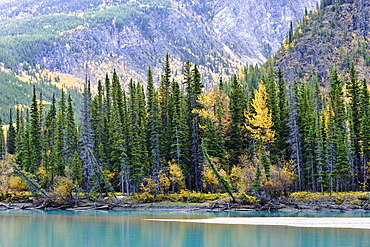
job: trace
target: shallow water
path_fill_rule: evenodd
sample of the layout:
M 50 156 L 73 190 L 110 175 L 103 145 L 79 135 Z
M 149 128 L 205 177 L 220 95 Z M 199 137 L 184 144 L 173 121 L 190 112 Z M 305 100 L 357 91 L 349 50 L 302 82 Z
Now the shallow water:
M 206 219 L 222 217 L 345 217 L 355 221 L 359 217 L 365 217 L 370 219 L 370 213 L 238 213 L 196 212 L 192 213 L 157 211 L 69 211 L 51 210 L 47 211 L 31 210 L 0 210 L 0 246 L 187 246 L 191 247 L 204 246 L 282 246 L 286 247 L 293 246 L 370 246 L 370 230 L 352 229 L 298 227 L 280 226 L 237 225 L 223 224 L 210 224 L 187 222 L 150 221 L 146 219 L 170 219 L 183 220 Z

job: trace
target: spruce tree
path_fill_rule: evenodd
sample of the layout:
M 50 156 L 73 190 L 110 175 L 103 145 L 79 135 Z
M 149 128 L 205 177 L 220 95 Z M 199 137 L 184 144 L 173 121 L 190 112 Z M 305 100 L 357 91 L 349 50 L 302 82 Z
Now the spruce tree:
M 201 136 L 202 134 L 199 128 L 200 122 L 200 118 L 199 113 L 192 111 L 192 123 L 190 127 L 190 136 L 191 140 L 190 155 L 190 165 L 189 169 L 190 175 L 190 180 L 193 180 L 192 184 L 196 187 L 193 188 L 198 192 L 201 188 L 202 174 L 203 170 L 204 156 L 201 146 Z M 198 100 L 198 98 L 202 92 L 203 85 L 202 84 L 200 74 L 196 64 L 192 70 L 191 91 L 191 104 L 194 110 L 200 110 L 202 107 Z
M 164 69 L 164 73 L 161 79 L 159 91 L 159 102 L 161 114 L 161 125 L 162 132 L 160 138 L 161 157 L 166 164 L 170 159 L 170 147 L 171 139 L 169 125 L 169 103 L 171 91 L 170 92 L 171 84 L 171 72 L 170 67 L 169 56 L 170 55 L 166 54 Z
M 184 92 L 180 90 L 180 86 L 177 82 L 173 81 L 171 89 L 172 93 L 170 103 L 170 121 L 172 141 L 171 142 L 171 150 L 170 152 L 171 156 L 171 160 L 181 167 L 184 168 L 188 160 L 186 156 L 188 146 L 187 145 L 187 133 L 188 127 L 186 121 L 186 108 L 185 97 Z
M 17 107 L 16 112 L 16 145 L 18 148 L 18 145 L 23 135 L 25 126 L 24 120 L 23 111 L 21 107 Z
M 158 100 L 158 93 L 154 86 L 153 76 L 152 75 L 151 69 L 149 66 L 148 70 L 147 87 L 147 100 L 148 122 L 147 134 L 148 146 L 148 153 L 150 165 L 153 175 L 158 174 L 160 169 L 160 159 L 161 159 L 159 138 L 160 134 L 160 120 Z
M 84 86 L 83 99 L 82 119 L 81 120 L 80 136 L 79 140 L 80 144 L 80 154 L 82 165 L 82 188 L 87 192 L 95 191 L 100 193 L 105 191 L 107 192 L 110 187 L 105 175 L 102 170 L 101 165 L 96 157 L 94 143 L 94 135 L 91 122 L 91 100 L 90 83 L 86 82 Z
M 106 146 L 107 142 L 105 141 L 108 135 L 106 132 L 105 125 L 108 113 L 107 109 L 106 105 L 102 105 L 106 102 L 103 101 L 104 95 L 103 89 L 100 79 L 98 82 L 98 92 L 95 96 L 92 102 L 91 108 L 92 122 L 92 126 L 94 133 L 94 142 L 97 156 L 100 162 L 105 166 L 106 158 Z M 108 77 L 105 81 L 109 81 Z
M 9 127 L 7 135 L 7 140 L 6 144 L 7 148 L 7 152 L 10 154 L 15 154 L 16 148 L 15 144 L 16 140 L 16 132 L 15 128 L 13 124 L 13 121 L 12 110 L 10 110 L 9 117 Z
M 109 139 L 109 146 L 110 153 L 107 155 L 109 164 L 106 168 L 111 172 L 115 173 L 114 184 L 117 185 L 121 184 L 120 188 L 122 192 L 127 191 L 125 192 L 130 193 L 130 186 L 129 188 L 130 179 L 125 172 L 128 172 L 128 165 L 127 148 L 126 139 L 124 135 L 124 127 L 122 122 L 125 116 L 122 114 L 125 112 L 123 98 L 123 93 L 115 70 L 113 74 L 112 89 L 112 122 L 110 125 L 111 129 L 109 131 L 110 134 Z M 126 184 L 128 186 L 123 186 Z
M 32 167 L 33 167 L 31 163 L 31 138 L 30 140 L 31 134 L 31 127 L 28 110 L 26 112 L 26 120 L 25 129 L 21 139 L 17 148 L 17 152 L 15 160 L 18 165 L 23 169 L 28 172 L 31 172 Z
M 277 149 L 280 154 L 285 153 L 286 157 L 284 158 L 290 157 L 288 156 L 290 155 L 286 154 L 287 150 L 287 141 L 289 134 L 288 122 L 289 116 L 289 112 L 287 99 L 286 92 L 286 84 L 284 79 L 283 78 L 283 74 L 280 68 L 279 67 L 278 74 L 278 108 L 280 113 L 277 120 L 275 124 L 276 136 L 277 140 L 276 141 L 276 145 Z
M 64 157 L 65 151 L 65 143 L 66 119 L 65 120 L 66 113 L 66 100 L 64 90 L 62 90 L 61 97 L 58 105 L 58 109 L 56 117 L 56 124 L 54 144 L 54 148 L 52 152 L 53 166 L 54 174 L 59 175 L 64 175 L 65 165 L 65 161 Z
M 30 147 L 30 167 L 28 168 L 28 172 L 35 174 L 42 161 L 42 157 L 41 136 L 41 128 L 39 110 L 36 95 L 36 90 L 34 85 L 33 89 L 33 93 L 32 102 L 30 110 L 30 133 L 29 131 L 30 139 L 30 143 L 32 144 Z
M 54 95 L 53 93 L 52 100 L 52 101 L 49 109 L 46 115 L 45 122 L 45 126 L 43 131 L 44 139 L 44 146 L 45 144 L 44 151 L 44 164 L 47 175 L 51 175 L 52 169 L 53 165 L 54 167 L 54 162 L 51 156 L 55 153 L 54 148 L 55 150 L 55 138 L 56 132 L 57 120 L 56 115 L 57 117 L 55 93 Z
M 267 105 L 272 115 L 273 127 L 274 132 L 279 132 L 281 126 L 280 123 L 280 117 L 279 100 L 277 96 L 278 96 L 278 88 L 276 83 L 275 76 L 273 61 L 269 59 L 268 65 L 269 65 L 267 78 L 265 82 L 266 87 L 267 99 Z M 284 140 L 280 139 L 280 143 L 274 143 L 276 142 L 271 143 L 271 147 L 269 148 L 272 153 L 271 159 L 272 158 L 274 163 L 277 163 L 279 154 L 279 144 L 283 145 Z M 283 133 L 279 133 L 279 139 L 281 134 Z M 278 82 L 283 83 L 281 80 Z M 284 95 L 280 95 L 283 96 L 284 98 Z
M 360 176 L 362 176 L 362 180 L 363 180 L 365 184 L 367 181 L 367 165 L 369 161 L 370 163 L 370 96 L 366 79 L 364 79 L 362 83 L 361 94 L 361 103 L 360 107 L 361 111 L 361 131 L 362 135 L 361 138 L 363 158 L 362 163 L 363 164 L 362 169 L 360 172 Z
M 4 133 L 2 121 L 1 116 L 0 119 L 0 158 L 1 160 L 4 159 L 5 151 L 5 144 Z
M 316 110 L 314 104 L 312 88 L 309 83 L 305 82 L 300 87 L 298 93 L 298 110 L 299 108 L 298 117 L 299 131 L 301 135 L 301 141 L 303 165 L 303 172 L 305 180 L 304 183 L 304 189 L 315 191 L 316 190 L 314 187 L 316 184 L 315 177 L 316 179 L 317 172 L 315 160 L 316 160 L 315 153 L 316 144 L 315 141 L 315 134 L 317 130 L 315 123 L 315 118 L 317 115 Z
M 73 166 L 79 163 L 79 161 L 76 154 L 78 146 L 78 135 L 75 120 L 74 112 L 72 102 L 73 101 L 71 95 L 68 95 L 65 122 L 65 132 L 64 141 L 65 145 L 64 150 L 64 159 L 67 165 L 74 167 Z M 75 180 L 78 181 L 77 176 L 75 176 Z
M 334 189 L 337 191 L 349 190 L 350 185 L 347 181 L 350 176 L 351 172 L 349 161 L 347 145 L 346 134 L 346 127 L 347 129 L 345 107 L 343 97 L 343 83 L 339 80 L 338 75 L 336 70 L 332 70 L 330 84 L 331 88 L 329 93 L 331 113 L 329 127 L 330 125 L 329 134 L 329 149 L 331 152 L 329 163 L 329 175 L 330 180 L 329 184 L 331 193 Z
M 352 156 L 353 156 L 351 160 L 353 168 L 354 176 L 354 183 L 355 189 L 358 189 L 359 183 L 364 183 L 364 177 L 361 173 L 363 169 L 364 164 L 362 164 L 361 151 L 362 150 L 360 140 L 362 135 L 361 130 L 362 129 L 361 124 L 362 120 L 361 119 L 361 84 L 357 77 L 356 73 L 353 62 L 350 69 L 350 80 L 346 82 L 347 96 L 349 99 L 349 106 L 350 122 L 351 146 Z
M 245 121 L 244 116 L 245 104 L 244 100 L 244 96 L 241 85 L 238 81 L 237 77 L 234 75 L 231 82 L 231 86 L 229 106 L 230 110 L 230 124 L 228 132 L 228 137 L 227 146 L 230 158 L 231 165 L 237 165 L 239 162 L 239 158 L 243 151 L 242 127 Z
M 301 191 L 303 190 L 304 183 L 303 164 L 302 150 L 301 139 L 301 135 L 299 131 L 299 120 L 298 97 L 298 85 L 296 81 L 290 85 L 289 91 L 289 104 L 290 112 L 288 121 L 289 133 L 290 133 L 287 142 L 290 155 L 290 158 L 293 162 L 293 167 L 295 167 L 295 172 L 297 176 L 297 180 L 298 184 L 296 186 L 296 190 Z
M 147 146 L 145 140 L 144 141 L 146 131 L 144 125 L 145 119 L 144 119 L 143 109 L 145 112 L 145 106 L 142 101 L 143 101 L 143 94 L 141 85 L 136 84 L 131 80 L 129 84 L 129 89 L 127 102 L 128 106 L 128 128 L 129 126 L 127 137 L 128 147 L 127 154 L 130 162 L 129 167 L 130 181 L 132 188 L 132 192 L 136 191 L 140 182 L 144 172 L 147 165 L 147 155 L 146 150 Z

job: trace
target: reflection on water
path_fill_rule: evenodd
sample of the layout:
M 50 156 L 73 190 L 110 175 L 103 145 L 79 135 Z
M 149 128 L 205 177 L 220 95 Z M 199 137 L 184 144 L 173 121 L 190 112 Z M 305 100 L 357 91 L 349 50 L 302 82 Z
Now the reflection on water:
M 296 213 L 292 214 L 282 213 L 230 213 L 203 212 L 189 213 L 149 211 L 81 211 L 77 212 L 53 210 L 48 211 L 8 210 L 0 210 L 0 246 L 188 246 L 192 247 L 203 246 L 282 246 L 286 247 L 293 246 L 370 246 L 370 230 L 303 228 L 264 226 L 228 225 L 146 221 L 142 219 L 162 218 L 176 218 L 185 219 L 223 217 L 259 217 L 272 216 L 326 217 L 330 216 L 341 217 L 370 217 L 369 213 Z

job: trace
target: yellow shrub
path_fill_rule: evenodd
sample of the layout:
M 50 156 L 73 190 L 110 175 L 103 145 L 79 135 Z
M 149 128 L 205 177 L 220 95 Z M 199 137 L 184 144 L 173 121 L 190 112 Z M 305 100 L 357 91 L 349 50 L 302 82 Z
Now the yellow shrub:
M 60 200 L 64 200 L 72 197 L 72 193 L 75 188 L 75 186 L 73 182 L 70 178 L 59 176 L 58 175 L 55 179 L 54 194 L 55 199 Z
M 233 166 L 231 170 L 230 177 L 229 175 L 231 184 L 236 191 L 241 192 L 246 192 L 249 187 L 250 187 L 248 175 L 246 167 L 234 166 Z
M 170 179 L 168 178 L 166 173 L 164 173 L 161 169 L 159 176 L 159 181 L 161 188 L 163 188 L 164 191 L 168 192 L 170 185 Z
M 204 189 L 212 192 L 212 193 L 219 190 L 219 186 L 218 181 L 214 173 L 210 167 L 206 166 L 205 165 L 203 172 L 203 179 L 202 177 L 203 187 Z
M 36 174 L 40 185 L 44 188 L 46 188 L 47 184 L 51 181 L 51 177 L 50 176 L 47 172 L 44 165 L 41 165 L 38 169 L 37 173 Z
M 176 190 L 174 189 L 180 190 L 185 188 L 185 176 L 184 176 L 180 166 L 175 163 L 171 163 L 170 161 L 168 168 L 169 172 L 169 178 L 172 186 L 172 190 Z
M 230 176 L 229 176 L 231 184 L 236 191 L 240 192 L 244 192 L 251 191 L 252 189 L 252 184 L 254 180 L 255 176 L 256 168 L 256 163 L 257 161 L 255 159 L 251 161 L 246 161 L 249 160 L 245 157 L 242 157 L 242 165 L 240 166 L 233 166 L 231 170 Z
M 8 183 L 9 189 L 12 191 L 27 191 L 28 189 L 26 184 L 21 178 L 16 176 L 13 176 L 9 178 Z
M 152 193 L 157 191 L 158 185 L 152 178 L 144 178 L 145 184 L 141 184 L 141 190 L 145 192 Z
M 289 191 L 296 177 L 295 173 L 292 171 L 290 163 L 288 163 L 280 167 L 276 165 L 271 166 L 270 171 L 270 176 L 271 176 L 269 180 L 264 180 L 262 183 L 262 187 L 265 192 L 269 195 L 274 197 L 278 197 L 283 195 L 284 193 Z

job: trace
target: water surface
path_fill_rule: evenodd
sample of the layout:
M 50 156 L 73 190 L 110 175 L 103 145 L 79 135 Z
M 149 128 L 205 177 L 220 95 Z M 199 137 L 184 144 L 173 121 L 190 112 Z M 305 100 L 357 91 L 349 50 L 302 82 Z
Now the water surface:
M 0 210 L 0 246 L 187 246 L 191 247 L 204 246 L 280 246 L 285 247 L 294 246 L 327 246 L 370 246 L 370 230 L 352 229 L 296 227 L 280 226 L 238 225 L 222 224 L 208 224 L 188 222 L 171 222 L 146 220 L 150 219 L 170 219 L 183 220 L 206 219 L 222 217 L 345 217 L 354 220 L 359 217 L 370 217 L 370 213 L 249 213 L 242 213 L 192 212 L 134 211 L 100 211 L 22 210 Z

